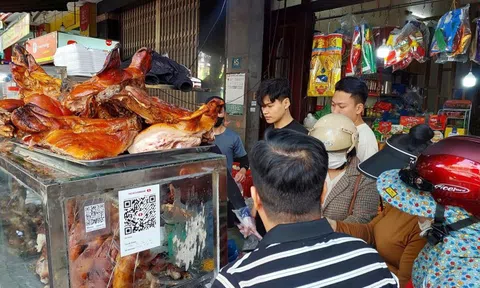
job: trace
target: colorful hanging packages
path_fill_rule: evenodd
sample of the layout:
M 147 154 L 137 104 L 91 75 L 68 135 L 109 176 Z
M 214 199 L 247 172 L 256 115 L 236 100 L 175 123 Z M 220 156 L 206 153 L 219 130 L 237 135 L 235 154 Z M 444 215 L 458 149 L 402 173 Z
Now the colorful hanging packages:
M 480 18 L 476 18 L 474 21 L 475 25 L 475 32 L 473 35 L 472 43 L 471 45 L 471 49 L 470 60 L 480 65 Z
M 376 65 L 375 45 L 373 37 L 372 28 L 366 23 L 361 24 L 362 45 L 361 49 L 362 55 L 362 74 L 372 74 L 377 72 Z
M 319 96 L 333 96 L 335 89 L 335 84 L 340 80 L 341 76 L 342 44 L 342 34 L 335 33 L 327 35 L 316 33 L 314 37 L 309 80 L 308 92 L 307 95 L 312 97 Z
M 427 26 L 413 18 L 400 30 L 396 29 L 392 31 L 386 44 L 391 48 L 389 54 L 385 60 L 385 67 L 389 67 L 393 66 L 393 71 L 406 69 L 410 63 L 414 60 L 418 61 L 420 63 L 424 63 L 427 59 L 427 51 L 429 35 L 430 35 Z
M 354 29 L 352 39 L 352 44 L 347 62 L 346 69 L 346 76 L 359 76 L 361 73 L 360 61 L 362 53 L 362 46 L 361 27 L 359 26 L 355 26 Z
M 461 8 L 450 11 L 442 16 L 436 28 L 430 54 L 437 57 L 436 63 L 454 62 L 465 62 L 468 60 L 467 51 L 470 45 L 471 39 L 471 33 L 469 15 L 469 5 Z

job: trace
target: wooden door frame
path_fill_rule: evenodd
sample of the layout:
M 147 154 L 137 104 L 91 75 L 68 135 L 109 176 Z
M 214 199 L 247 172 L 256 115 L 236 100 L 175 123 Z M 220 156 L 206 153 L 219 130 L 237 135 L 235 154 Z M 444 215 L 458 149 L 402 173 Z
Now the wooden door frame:
M 274 72 L 274 64 L 269 65 L 270 53 L 272 47 L 271 38 L 273 38 L 275 23 L 278 16 L 277 33 L 281 33 L 283 26 L 292 26 L 299 31 L 295 36 L 291 60 L 290 82 L 292 93 L 292 101 L 291 112 L 294 119 L 302 122 L 308 112 L 313 110 L 316 104 L 317 98 L 313 97 L 306 97 L 307 93 L 311 52 L 315 22 L 315 12 L 338 8 L 364 2 L 363 0 L 354 0 L 318 1 L 302 0 L 302 4 L 295 6 L 286 8 L 286 11 L 282 9 L 271 11 L 272 1 L 278 0 L 265 0 L 265 19 L 263 49 L 263 60 L 262 79 L 267 79 L 268 71 Z M 259 139 L 263 138 L 263 133 L 266 126 L 266 122 L 261 119 Z

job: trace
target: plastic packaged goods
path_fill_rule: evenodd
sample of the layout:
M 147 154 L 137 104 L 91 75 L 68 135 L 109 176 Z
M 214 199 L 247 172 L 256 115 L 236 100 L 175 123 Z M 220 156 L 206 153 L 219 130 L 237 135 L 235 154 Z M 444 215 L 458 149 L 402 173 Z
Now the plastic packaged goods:
M 434 34 L 430 55 L 437 57 L 436 63 L 454 62 L 465 62 L 469 59 L 466 54 L 470 45 L 472 35 L 471 33 L 469 15 L 469 5 L 461 8 L 450 11 L 444 15 L 443 15 L 438 24 Z
M 431 115 L 428 120 L 428 123 L 431 129 L 435 131 L 437 130 L 444 131 L 447 123 L 447 116 L 445 115 Z
M 475 33 L 473 34 L 471 47 L 470 60 L 478 64 L 480 64 L 480 40 L 479 42 L 480 34 L 480 18 L 476 18 L 474 21 Z
M 401 70 L 407 68 L 410 63 L 415 60 L 423 64 L 427 59 L 427 52 L 429 37 L 430 34 L 426 25 L 420 22 L 415 19 L 411 19 L 401 30 L 395 29 L 390 35 L 387 44 L 390 48 L 390 52 L 385 61 L 385 67 L 393 67 L 393 71 Z
M 362 45 L 361 49 L 362 55 L 362 74 L 372 74 L 377 72 L 376 65 L 375 47 L 372 30 L 370 26 L 366 23 L 361 24 Z
M 333 33 L 337 33 L 342 34 L 343 43 L 342 44 L 342 63 L 346 63 L 348 60 L 350 56 L 350 52 L 352 48 L 352 44 L 353 34 L 356 24 L 356 19 L 354 18 L 356 17 L 351 14 L 347 14 L 340 18 L 339 18 L 338 22 L 340 23 L 340 28 Z
M 425 117 L 419 117 L 405 116 L 401 116 L 400 119 L 400 125 L 403 125 L 404 129 L 404 134 L 409 133 L 410 129 L 415 126 L 420 124 L 424 124 L 425 122 Z
M 361 68 L 359 67 L 361 55 L 362 53 L 362 46 L 361 27 L 359 26 L 355 26 L 352 37 L 352 42 L 346 67 L 346 76 L 357 76 L 361 74 Z
M 312 56 L 310 70 L 308 96 L 333 96 L 335 89 L 335 84 L 341 79 L 341 70 L 342 35 L 336 33 L 327 35 L 316 33 L 314 36 Z

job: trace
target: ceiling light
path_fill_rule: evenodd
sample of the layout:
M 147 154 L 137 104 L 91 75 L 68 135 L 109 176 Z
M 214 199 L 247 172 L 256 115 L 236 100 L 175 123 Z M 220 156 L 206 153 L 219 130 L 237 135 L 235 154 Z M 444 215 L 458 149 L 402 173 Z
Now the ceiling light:
M 63 21 L 59 29 L 60 32 L 65 32 L 65 27 L 63 23 Z
M 474 87 L 476 84 L 477 80 L 474 74 L 473 74 L 471 70 L 463 79 L 462 82 L 463 86 L 467 88 Z
M 383 44 L 377 49 L 376 54 L 378 58 L 382 58 L 382 59 L 386 58 L 389 54 L 390 53 L 390 49 L 389 46 L 386 45 L 386 41 L 387 40 L 383 39 Z

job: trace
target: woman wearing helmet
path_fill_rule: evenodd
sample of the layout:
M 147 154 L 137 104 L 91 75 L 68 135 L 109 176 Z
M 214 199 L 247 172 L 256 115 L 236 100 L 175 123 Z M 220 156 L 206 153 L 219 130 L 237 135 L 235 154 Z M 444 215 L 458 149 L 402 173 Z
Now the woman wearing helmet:
M 375 181 L 361 175 L 357 168 L 359 160 L 356 156 L 356 152 L 355 148 L 358 143 L 358 132 L 353 122 L 347 117 L 341 114 L 328 114 L 317 121 L 310 133 L 310 135 L 322 141 L 326 148 L 329 158 L 328 168 L 329 168 L 326 180 L 327 190 L 322 195 L 322 216 L 335 220 L 356 223 L 367 223 L 378 213 L 379 201 L 379 197 L 376 190 Z
M 398 277 L 401 288 L 406 287 L 411 278 L 413 263 L 426 243 L 426 239 L 420 236 L 421 231 L 418 225 L 418 217 L 404 212 L 384 202 L 383 209 L 369 224 L 345 223 L 328 219 L 333 229 L 337 232 L 345 233 L 362 239 L 376 248 L 386 263 L 390 271 Z M 415 161 L 422 151 L 429 146 L 434 135 L 433 131 L 427 124 L 421 124 L 412 128 L 409 134 L 395 135 L 387 140 L 385 148 L 360 164 L 359 169 L 365 176 L 377 179 L 385 171 L 407 167 L 410 163 Z
M 387 171 L 381 174 L 377 181 L 378 189 L 383 199 L 391 205 L 408 214 L 419 216 L 420 235 L 428 241 L 415 261 L 413 268 L 412 277 L 414 287 L 479 287 L 480 279 L 480 143 L 480 137 L 466 137 L 461 136 L 448 138 L 430 146 L 422 152 L 416 163 L 405 169 Z

